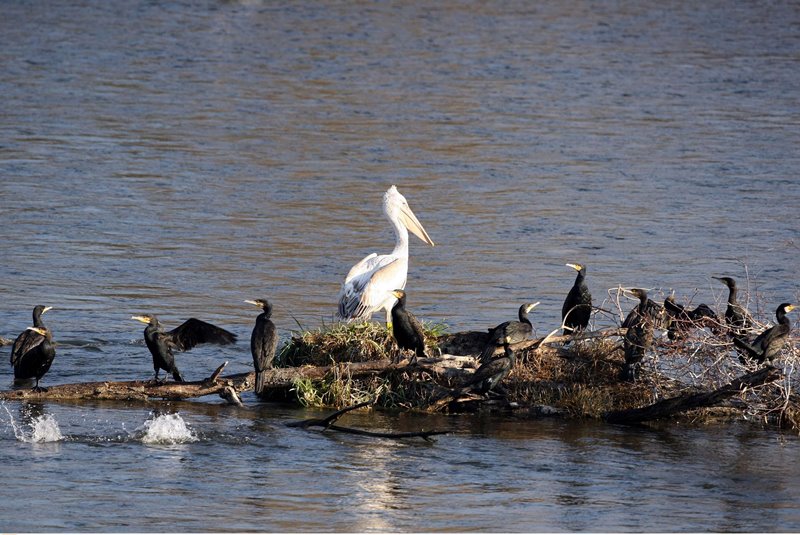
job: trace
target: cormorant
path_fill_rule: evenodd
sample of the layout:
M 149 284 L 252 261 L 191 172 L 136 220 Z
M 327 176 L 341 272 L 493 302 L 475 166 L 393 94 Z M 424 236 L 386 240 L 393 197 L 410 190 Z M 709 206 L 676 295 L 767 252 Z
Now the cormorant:
M 644 310 L 643 314 L 651 321 L 654 328 L 666 329 L 668 326 L 668 316 L 664 306 L 648 298 L 644 306 Z M 622 328 L 627 328 L 630 322 L 633 321 L 636 316 L 640 314 L 639 307 L 634 307 L 626 317 L 621 326 Z
M 195 318 L 191 318 L 173 330 L 165 332 L 161 330 L 157 317 L 153 315 L 131 316 L 131 318 L 147 324 L 144 333 L 145 342 L 152 355 L 156 381 L 158 381 L 159 370 L 162 369 L 173 375 L 174 380 L 180 382 L 184 381 L 176 365 L 172 349 L 180 351 L 188 350 L 199 344 L 210 343 L 222 345 L 235 343 L 237 336 L 221 328 Z
M 254 300 L 246 300 L 245 302 L 261 308 L 263 312 L 257 316 L 256 321 L 251 337 L 251 352 L 256 373 L 255 391 L 258 395 L 264 388 L 265 376 L 263 372 L 272 367 L 278 340 L 276 333 L 276 328 L 274 324 L 271 320 L 272 306 L 266 299 L 258 299 Z
M 788 303 L 783 303 L 777 307 L 776 313 L 777 324 L 767 329 L 760 334 L 750 343 L 738 337 L 733 338 L 734 345 L 744 351 L 749 358 L 756 360 L 757 363 L 762 363 L 766 360 L 770 361 L 779 354 L 788 336 L 791 329 L 791 324 L 789 318 L 785 315 L 796 308 L 796 305 Z
M 707 304 L 701 304 L 692 310 L 686 310 L 685 306 L 676 303 L 673 296 L 668 296 L 664 302 L 664 308 L 669 318 L 668 327 L 668 339 L 673 340 L 682 338 L 688 329 L 694 326 L 700 326 L 708 320 L 712 329 L 718 325 L 719 321 L 713 310 Z
M 10 362 L 14 369 L 15 381 L 35 378 L 36 383 L 34 389 L 39 390 L 39 381 L 47 372 L 51 366 L 55 356 L 55 348 L 52 342 L 52 333 L 44 324 L 40 316 L 52 308 L 38 305 L 33 310 L 33 327 L 29 327 L 18 336 L 12 347 Z
M 639 364 L 652 344 L 653 338 L 653 319 L 648 310 L 648 298 L 645 290 L 633 288 L 629 292 L 640 299 L 640 303 L 630 312 L 623 325 L 627 330 L 623 342 L 625 362 L 621 374 L 621 378 L 626 381 L 636 381 L 638 374 Z
M 564 334 L 585 329 L 588 325 L 590 319 L 592 302 L 591 294 L 585 282 L 586 269 L 585 265 L 569 263 L 565 265 L 572 268 L 578 272 L 573 286 L 570 290 L 566 298 L 562 307 L 562 323 L 565 325 Z
M 393 335 L 399 347 L 403 350 L 415 350 L 415 355 L 411 358 L 411 363 L 415 363 L 417 358 L 427 358 L 425 351 L 425 346 L 424 331 L 421 324 L 415 316 L 405 308 L 407 295 L 405 290 L 397 289 L 391 292 L 398 299 L 391 310 L 392 328 Z
M 737 302 L 737 288 L 735 280 L 730 277 L 719 277 L 713 276 L 712 278 L 719 280 L 725 284 L 729 288 L 729 293 L 725 315 L 726 322 L 733 331 L 734 335 L 741 336 L 745 330 L 749 329 L 753 324 L 752 318 L 745 308 Z
M 507 344 L 512 344 L 521 342 L 527 339 L 532 333 L 532 325 L 528 317 L 528 313 L 540 303 L 536 302 L 534 303 L 527 303 L 520 306 L 518 314 L 519 321 L 508 321 L 488 330 L 487 344 L 480 357 L 481 364 L 489 361 L 497 348 Z
M 508 343 L 503 343 L 505 354 L 494 359 L 484 362 L 474 373 L 470 378 L 462 387 L 462 391 L 472 391 L 481 394 L 485 394 L 494 389 L 508 376 L 515 366 L 516 358 L 514 351 L 510 348 Z

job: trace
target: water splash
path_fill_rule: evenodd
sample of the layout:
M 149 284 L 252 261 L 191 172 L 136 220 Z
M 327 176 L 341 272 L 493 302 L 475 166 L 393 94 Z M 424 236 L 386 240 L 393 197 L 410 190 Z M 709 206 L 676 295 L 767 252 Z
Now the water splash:
M 10 425 L 16 439 L 19 441 L 27 443 L 50 443 L 62 441 L 64 438 L 57 421 L 52 414 L 45 413 L 31 417 L 29 423 L 29 430 L 23 425 L 17 422 L 8 407 L 4 403 L 2 405 L 9 417 Z
M 55 418 L 52 414 L 43 414 L 32 419 L 31 424 L 31 429 L 30 442 L 37 443 L 42 443 L 57 442 L 64 439 L 58 424 Z
M 141 437 L 140 440 L 146 444 L 151 444 L 170 445 L 196 442 L 198 439 L 197 435 L 191 430 L 178 413 L 170 414 L 155 414 L 136 430 L 136 435 Z

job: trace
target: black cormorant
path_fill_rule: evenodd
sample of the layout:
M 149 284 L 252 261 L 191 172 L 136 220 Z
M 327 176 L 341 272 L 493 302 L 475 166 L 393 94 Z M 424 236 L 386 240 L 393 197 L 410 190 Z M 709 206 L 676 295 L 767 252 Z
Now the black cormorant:
M 26 328 L 16 339 L 13 344 L 10 360 L 11 364 L 13 365 L 18 346 L 30 346 L 36 340 L 41 340 L 41 335 Z M 52 307 L 47 307 L 40 305 L 34 307 L 32 314 L 33 327 L 46 328 L 40 316 L 44 313 L 52 309 Z M 33 341 L 28 341 L 29 337 Z
M 470 378 L 462 387 L 462 391 L 472 391 L 481 394 L 485 394 L 494 389 L 508 376 L 515 366 L 516 356 L 513 350 L 507 344 L 503 344 L 505 354 L 494 359 L 484 362 L 474 373 Z
M 33 327 L 28 328 L 19 335 L 12 346 L 10 361 L 14 369 L 15 381 L 19 381 L 34 378 L 36 382 L 34 389 L 39 390 L 39 381 L 47 372 L 51 366 L 55 356 L 55 347 L 52 341 L 52 333 L 44 324 L 40 316 L 52 308 L 38 305 L 33 310 Z
M 791 324 L 789 319 L 786 314 L 797 307 L 789 303 L 782 303 L 776 311 L 777 324 L 767 329 L 760 334 L 750 343 L 738 337 L 733 338 L 734 345 L 745 353 L 750 358 L 754 360 L 758 363 L 763 363 L 765 360 L 770 361 L 779 354 L 791 330 Z
M 717 277 L 712 277 L 724 283 L 729 288 L 729 293 L 725 315 L 726 322 L 732 330 L 735 335 L 741 335 L 746 330 L 753 326 L 753 322 L 751 317 L 746 309 L 737 302 L 737 288 L 735 280 L 730 277 Z
M 585 265 L 569 263 L 565 265 L 578 271 L 575 281 L 566 298 L 562 307 L 562 322 L 565 326 L 564 335 L 579 330 L 584 330 L 588 325 L 591 314 L 592 299 L 591 294 L 585 281 L 586 269 Z
M 172 349 L 180 351 L 188 350 L 199 344 L 210 343 L 222 345 L 235 343 L 237 336 L 221 328 L 195 318 L 191 318 L 173 330 L 165 332 L 161 330 L 157 317 L 153 315 L 141 315 L 130 318 L 147 324 L 144 333 L 145 342 L 152 355 L 156 381 L 158 381 L 159 370 L 162 369 L 173 375 L 174 380 L 180 382 L 184 381 L 176 365 Z
M 701 327 L 705 324 L 709 326 L 713 329 L 719 324 L 719 319 L 711 308 L 705 304 L 701 304 L 692 310 L 686 310 L 685 306 L 676 303 L 673 296 L 668 296 L 664 302 L 664 308 L 669 318 L 668 327 L 668 339 L 673 340 L 682 338 L 689 329 L 694 326 Z
M 417 358 L 426 358 L 425 347 L 424 331 L 421 324 L 415 316 L 405 308 L 406 302 L 406 291 L 398 289 L 391 292 L 398 300 L 391 309 L 392 327 L 393 336 L 401 350 L 413 350 L 415 353 L 410 362 L 415 363 Z
M 654 328 L 667 329 L 669 318 L 664 306 L 648 298 L 645 303 L 643 313 L 643 315 L 650 320 Z M 633 308 L 626 317 L 621 326 L 626 329 L 629 323 L 634 320 L 636 316 L 640 315 L 639 306 Z
M 638 374 L 639 364 L 652 344 L 653 338 L 653 318 L 648 309 L 648 298 L 645 289 L 630 289 L 630 293 L 639 298 L 640 302 L 629 314 L 623 325 L 627 330 L 623 340 L 623 344 L 625 363 L 622 370 L 621 378 L 626 381 L 636 381 Z
M 278 340 L 276 333 L 276 328 L 274 324 L 271 320 L 272 306 L 266 299 L 245 300 L 245 302 L 261 308 L 263 312 L 257 316 L 256 321 L 251 337 L 251 352 L 256 373 L 255 391 L 258 395 L 264 388 L 265 376 L 264 371 L 272 367 Z
M 512 344 L 521 342 L 527 339 L 532 333 L 532 325 L 528 317 L 528 313 L 540 303 L 536 302 L 534 303 L 527 303 L 520 306 L 518 314 L 519 321 L 508 321 L 488 330 L 487 344 L 480 357 L 480 361 L 484 363 L 490 360 L 496 349 L 506 344 Z

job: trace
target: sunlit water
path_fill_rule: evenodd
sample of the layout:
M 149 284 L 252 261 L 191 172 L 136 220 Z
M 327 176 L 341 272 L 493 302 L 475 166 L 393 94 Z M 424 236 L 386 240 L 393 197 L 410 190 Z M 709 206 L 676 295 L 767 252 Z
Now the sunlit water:
M 453 331 L 485 328 L 511 318 L 523 301 L 541 301 L 532 318 L 539 334 L 554 329 L 574 273 L 564 262 L 586 262 L 595 303 L 614 312 L 607 289 L 638 285 L 719 308 L 726 294 L 711 275 L 730 274 L 739 280 L 751 309 L 766 320 L 779 302 L 800 300 L 798 269 L 800 12 L 792 3 L 686 3 L 442 2 L 90 2 L 3 2 L 0 6 L 0 244 L 0 335 L 11 338 L 28 326 L 35 303 L 54 306 L 45 316 L 58 344 L 58 355 L 42 385 L 85 380 L 147 378 L 153 369 L 133 314 L 156 313 L 170 327 L 194 315 L 235 331 L 241 340 L 235 347 L 195 349 L 177 358 L 187 379 L 205 377 L 225 359 L 232 373 L 251 369 L 247 340 L 257 310 L 242 300 L 268 297 L 281 334 L 331 321 L 340 284 L 350 266 L 370 252 L 390 252 L 394 238 L 380 211 L 381 195 L 396 183 L 437 245 L 433 249 L 412 237 L 408 306 L 425 320 L 445 321 Z M 0 457 L 5 483 L 0 502 L 4 530 L 657 530 L 798 530 L 797 439 L 743 427 L 654 431 L 584 424 L 463 418 L 423 419 L 365 414 L 351 417 L 366 428 L 450 428 L 437 443 L 378 441 L 285 428 L 284 420 L 307 417 L 306 411 L 262 406 L 246 394 L 247 410 L 218 406 L 219 399 L 154 408 L 137 405 L 7 405 L 1 412 Z M 603 314 L 596 326 L 614 322 Z

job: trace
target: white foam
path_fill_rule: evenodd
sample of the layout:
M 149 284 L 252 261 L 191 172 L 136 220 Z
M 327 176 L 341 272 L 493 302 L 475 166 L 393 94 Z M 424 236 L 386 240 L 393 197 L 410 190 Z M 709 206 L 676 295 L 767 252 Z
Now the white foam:
M 42 443 L 57 442 L 64 439 L 59 427 L 58 423 L 52 414 L 43 414 L 32 419 L 31 424 L 31 429 L 30 442 L 37 443 Z
M 146 444 L 167 444 L 167 445 L 188 443 L 197 441 L 198 439 L 195 433 L 191 430 L 183 419 L 176 413 L 171 414 L 166 414 L 156 415 L 144 422 L 144 424 L 136 430 L 137 434 L 141 433 L 141 441 Z

